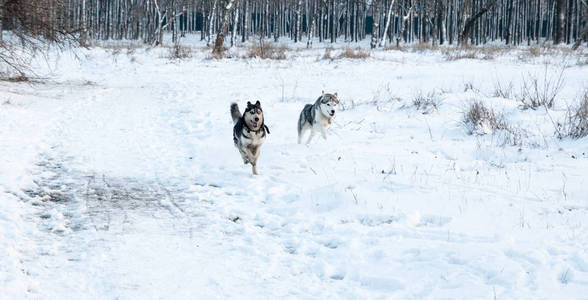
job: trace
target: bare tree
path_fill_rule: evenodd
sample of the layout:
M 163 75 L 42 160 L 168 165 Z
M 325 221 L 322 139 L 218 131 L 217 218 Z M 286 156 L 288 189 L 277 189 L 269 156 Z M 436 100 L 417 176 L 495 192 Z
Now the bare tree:
M 224 12 L 223 21 L 220 30 L 218 31 L 213 51 L 213 54 L 217 57 L 222 57 L 224 50 L 223 46 L 226 33 L 228 29 L 232 11 L 237 5 L 239 0 L 225 0 Z
M 3 39 L 0 33 L 0 66 L 5 67 L 0 72 L 15 72 L 22 76 L 32 72 L 27 57 L 22 55 L 22 52 L 32 54 L 46 47 L 53 46 L 61 47 L 69 45 L 80 45 L 79 34 L 80 24 L 63 22 L 60 17 L 68 11 L 67 3 L 59 0 L 0 0 L 0 22 L 7 26 L 0 25 L 0 31 L 5 30 L 10 32 L 14 38 L 8 39 Z
M 554 13 L 555 15 L 554 44 L 558 44 L 564 41 L 565 35 L 565 31 L 566 1 L 564 0 L 556 0 L 555 5 L 555 9 Z
M 474 15 L 467 19 L 465 23 L 464 28 L 459 37 L 460 44 L 461 43 L 467 43 L 467 39 L 472 28 L 476 21 L 492 8 L 497 2 L 497 0 L 491 0 L 487 5 L 480 10 Z

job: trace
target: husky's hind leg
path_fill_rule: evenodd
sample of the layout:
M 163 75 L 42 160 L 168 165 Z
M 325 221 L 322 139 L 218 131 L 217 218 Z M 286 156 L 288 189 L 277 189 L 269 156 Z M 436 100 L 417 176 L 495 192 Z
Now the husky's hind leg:
M 298 144 L 301 144 L 302 142 L 303 137 L 307 131 L 308 131 L 309 127 L 310 126 L 306 125 L 302 127 L 301 130 L 298 131 Z

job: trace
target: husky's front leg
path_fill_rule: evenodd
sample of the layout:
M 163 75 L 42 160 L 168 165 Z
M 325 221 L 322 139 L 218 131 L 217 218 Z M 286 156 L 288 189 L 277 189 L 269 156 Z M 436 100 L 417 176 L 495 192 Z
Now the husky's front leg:
M 326 129 L 324 125 L 319 122 L 318 122 L 313 126 L 315 131 L 319 131 L 321 134 L 323 138 L 323 139 L 327 140 Z
M 320 126 L 320 131 L 322 136 L 324 140 L 327 140 L 327 134 L 325 126 L 321 125 Z
M 241 149 L 239 149 L 239 151 L 242 157 L 244 165 L 245 164 L 246 164 L 250 162 L 249 157 L 247 152 Z
M 307 145 L 310 144 L 310 143 L 313 138 L 315 134 L 315 131 L 313 127 L 312 129 L 311 127 L 310 134 L 306 143 Z
M 252 171 L 253 175 L 258 175 L 257 168 L 257 163 L 256 161 L 252 163 Z
M 258 175 L 257 168 L 257 163 L 259 156 L 259 146 L 255 146 L 248 149 L 250 153 L 250 162 L 252 166 L 252 172 L 254 175 Z

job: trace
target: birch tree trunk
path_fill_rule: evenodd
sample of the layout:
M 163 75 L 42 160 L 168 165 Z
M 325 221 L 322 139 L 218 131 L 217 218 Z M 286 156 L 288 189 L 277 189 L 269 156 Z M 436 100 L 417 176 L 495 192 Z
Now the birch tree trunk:
M 244 4 L 243 24 L 242 25 L 242 43 L 244 43 L 248 38 L 248 28 L 249 22 L 248 24 L 249 10 L 249 0 L 246 0 Z
M 237 32 L 239 16 L 239 9 L 238 5 L 235 9 L 233 23 L 233 28 L 231 38 L 231 47 L 235 46 L 234 45 L 235 40 Z
M 380 41 L 380 47 L 385 47 L 386 45 L 387 38 L 387 34 L 389 27 L 392 13 L 392 9 L 395 2 L 395 0 L 392 0 L 390 3 L 387 13 L 386 18 L 386 22 L 382 37 Z
M 213 32 L 213 28 L 215 16 L 215 12 L 218 0 L 214 0 L 213 5 L 209 14 L 208 37 L 207 35 L 207 46 L 210 46 L 211 37 Z
M 372 50 L 373 49 L 376 48 L 378 41 L 379 22 L 380 8 L 378 1 L 373 0 L 373 5 L 375 5 L 375 13 L 373 14 L 372 33 L 370 46 Z
M 300 31 L 301 31 L 302 14 L 301 13 L 302 4 L 302 0 L 298 0 L 297 2 L 296 9 L 296 26 L 294 30 L 295 30 L 294 41 L 296 44 L 300 39 L 301 35 Z
M 224 8 L 224 14 L 222 24 L 220 29 L 217 34 L 214 48 L 212 53 L 217 57 L 222 57 L 224 51 L 224 47 L 223 47 L 225 36 L 229 26 L 232 12 L 239 0 L 228 0 Z

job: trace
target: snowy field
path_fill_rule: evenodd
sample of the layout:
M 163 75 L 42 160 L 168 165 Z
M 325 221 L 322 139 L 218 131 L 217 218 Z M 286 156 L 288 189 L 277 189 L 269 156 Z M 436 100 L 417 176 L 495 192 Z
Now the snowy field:
M 489 59 L 449 59 L 439 51 L 424 52 L 376 50 L 366 59 L 323 59 L 328 46 L 317 44 L 313 50 L 291 48 L 285 60 L 230 58 L 215 61 L 201 42 L 190 42 L 192 58 L 171 61 L 168 48 L 96 47 L 51 55 L 50 61 L 36 60 L 34 68 L 44 79 L 39 83 L 0 81 L 0 299 L 213 299 L 218 298 L 391 299 L 586 299 L 588 287 L 588 139 L 557 139 L 555 122 L 563 122 L 568 108 L 577 104 L 582 90 L 588 87 L 587 52 L 533 56 L 523 49 Z M 242 110 L 248 100 L 261 100 L 271 133 L 261 149 L 259 176 L 253 176 L 233 145 L 229 103 L 237 101 Z M 296 120 L 304 104 L 313 102 L 322 92 L 338 92 L 342 103 L 327 142 L 317 136 L 309 146 L 296 144 Z M 524 79 L 556 77 L 564 65 L 563 84 L 553 109 L 523 109 L 517 99 Z M 463 123 L 464 114 L 475 100 L 501 114 L 517 133 L 484 128 L 471 135 Z M 495 97 L 496 84 L 513 85 L 511 97 Z M 246 48 L 231 51 L 233 56 L 245 55 Z M 414 104 L 425 98 L 426 105 Z

